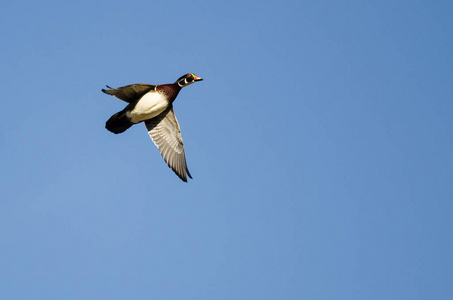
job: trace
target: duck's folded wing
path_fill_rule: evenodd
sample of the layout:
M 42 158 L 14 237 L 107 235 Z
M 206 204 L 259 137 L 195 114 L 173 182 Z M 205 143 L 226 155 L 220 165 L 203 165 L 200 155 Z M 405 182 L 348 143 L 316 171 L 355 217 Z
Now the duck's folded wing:
M 183 142 L 181 134 L 180 128 L 172 107 L 170 107 L 158 116 L 145 122 L 149 135 L 157 147 L 168 166 L 177 174 L 179 178 L 185 182 L 187 182 L 186 174 L 192 179 L 187 166 Z
M 134 84 L 121 87 L 115 89 L 107 86 L 108 89 L 101 89 L 104 93 L 115 96 L 115 97 L 124 101 L 130 103 L 141 98 L 145 94 L 152 90 L 155 90 L 156 86 L 154 85 L 140 83 L 138 84 Z

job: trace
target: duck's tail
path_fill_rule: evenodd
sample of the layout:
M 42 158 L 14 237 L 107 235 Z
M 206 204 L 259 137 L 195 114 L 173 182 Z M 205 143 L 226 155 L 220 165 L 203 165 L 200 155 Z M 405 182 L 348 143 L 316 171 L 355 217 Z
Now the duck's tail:
M 106 123 L 105 128 L 110 131 L 116 134 L 122 133 L 132 126 L 134 123 L 131 122 L 127 116 L 125 110 L 124 110 L 117 113 L 110 117 L 110 118 Z

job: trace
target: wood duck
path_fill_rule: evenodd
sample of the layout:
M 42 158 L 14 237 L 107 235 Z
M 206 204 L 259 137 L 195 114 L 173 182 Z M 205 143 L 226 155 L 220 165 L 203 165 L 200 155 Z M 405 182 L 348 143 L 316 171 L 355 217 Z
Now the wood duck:
M 128 103 L 125 108 L 111 117 L 106 123 L 106 129 L 116 134 L 124 132 L 133 125 L 144 121 L 149 135 L 157 147 L 166 163 L 176 174 L 182 181 L 187 182 L 187 176 L 192 177 L 187 167 L 184 147 L 179 125 L 174 112 L 172 104 L 176 98 L 181 88 L 185 87 L 195 82 L 204 80 L 194 74 L 189 73 L 182 76 L 173 84 L 154 85 L 141 83 L 124 86 L 115 89 L 107 86 L 108 89 L 101 89 L 105 93 L 111 95 Z

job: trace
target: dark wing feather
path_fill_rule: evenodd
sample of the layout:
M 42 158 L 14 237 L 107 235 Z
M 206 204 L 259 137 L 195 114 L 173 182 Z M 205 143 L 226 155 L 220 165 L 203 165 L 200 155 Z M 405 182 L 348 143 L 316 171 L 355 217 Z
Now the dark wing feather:
M 138 84 L 134 84 L 121 87 L 114 89 L 108 86 L 106 87 L 110 89 L 102 89 L 103 92 L 107 94 L 115 96 L 115 97 L 124 101 L 130 103 L 141 98 L 143 95 L 156 88 L 156 86 L 154 85 L 140 83 Z
M 157 147 L 168 166 L 177 174 L 179 178 L 185 182 L 187 182 L 186 174 L 191 178 L 187 165 L 182 137 L 181 135 L 180 128 L 172 107 L 170 107 L 158 116 L 145 122 L 149 135 Z

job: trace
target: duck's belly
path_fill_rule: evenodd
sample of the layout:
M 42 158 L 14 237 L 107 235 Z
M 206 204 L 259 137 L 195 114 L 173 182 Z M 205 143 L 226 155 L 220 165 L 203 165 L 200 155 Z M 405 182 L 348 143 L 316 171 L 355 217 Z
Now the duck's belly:
M 126 113 L 128 118 L 134 123 L 138 123 L 142 121 L 150 119 L 157 116 L 161 113 L 168 107 L 168 103 L 166 99 L 160 93 L 156 92 L 149 92 L 143 96 L 132 110 Z

